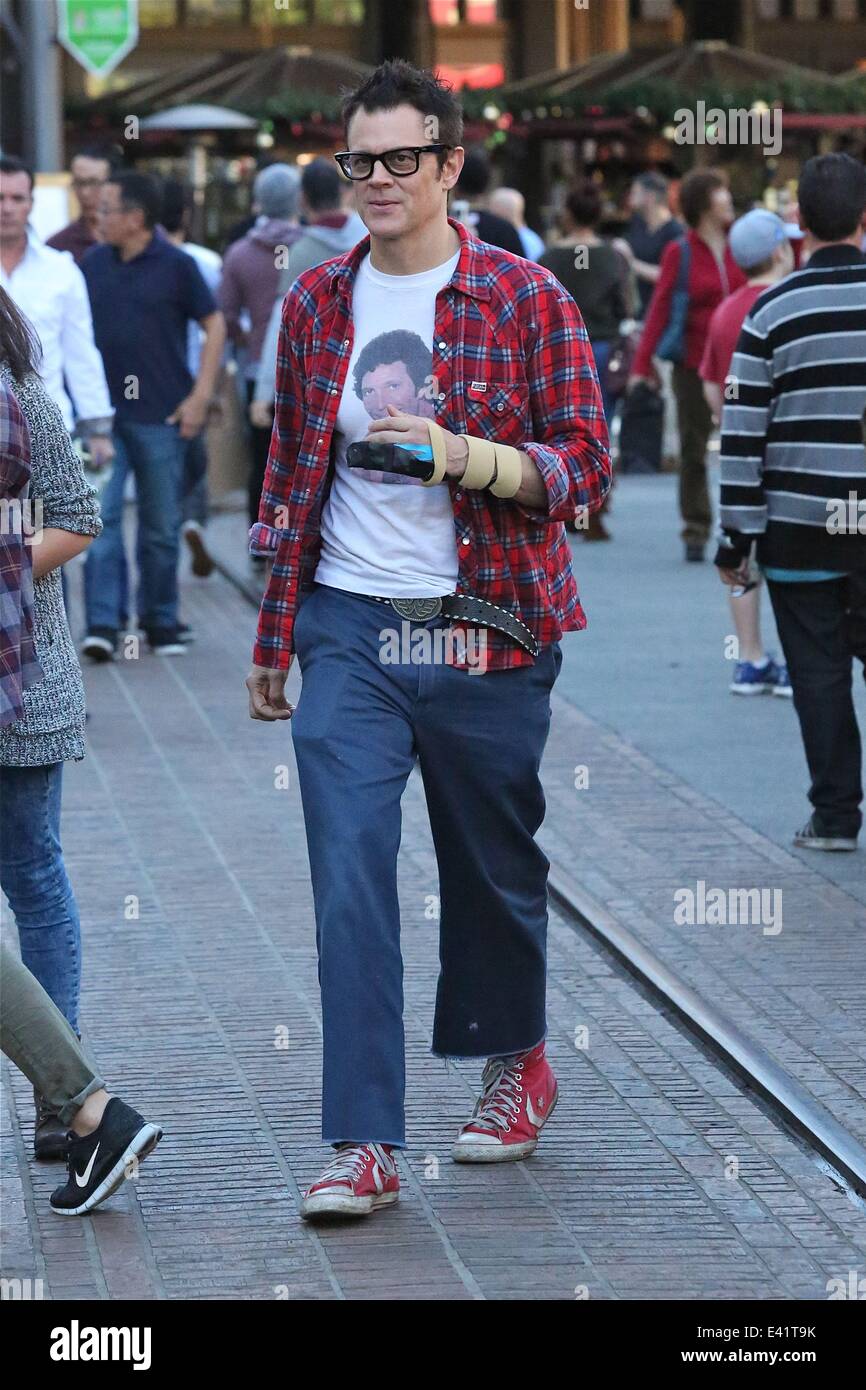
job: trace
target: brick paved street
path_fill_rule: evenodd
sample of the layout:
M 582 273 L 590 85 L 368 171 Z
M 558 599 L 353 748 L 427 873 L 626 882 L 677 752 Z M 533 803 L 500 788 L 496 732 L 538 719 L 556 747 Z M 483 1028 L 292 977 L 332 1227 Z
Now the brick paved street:
M 176 1299 L 826 1298 L 827 1281 L 866 1267 L 866 1215 L 825 1169 L 591 942 L 554 914 L 550 942 L 550 1048 L 563 1099 L 535 1159 L 524 1165 L 461 1167 L 448 1160 L 450 1140 L 471 1105 L 479 1068 L 445 1065 L 428 1053 L 436 965 L 435 870 L 419 779 L 409 782 L 401 859 L 410 1135 L 400 1207 L 356 1228 L 312 1230 L 297 1218 L 298 1195 L 322 1163 L 318 1121 L 319 1031 L 312 904 L 289 731 L 248 721 L 243 687 L 254 614 L 224 578 L 184 583 L 184 611 L 199 639 L 183 660 L 139 659 L 89 671 L 90 756 L 67 771 L 64 844 L 82 910 L 85 949 L 83 1017 L 87 1038 L 112 1086 L 166 1127 L 166 1137 L 140 1177 L 89 1219 L 62 1222 L 46 1206 L 58 1169 L 29 1160 L 33 1110 L 23 1078 L 3 1067 L 3 1275 L 44 1279 L 45 1297 Z M 698 988 L 737 1017 L 848 1126 L 862 1133 L 866 1067 L 863 1026 L 863 907 L 848 894 L 559 695 L 545 773 L 550 808 L 542 843 L 554 859 Z M 755 927 L 674 927 L 672 891 L 701 877 L 711 884 L 774 884 L 784 892 L 784 929 L 774 938 Z M 590 765 L 590 788 L 574 790 L 574 765 Z M 566 644 L 566 668 L 580 660 L 577 636 Z

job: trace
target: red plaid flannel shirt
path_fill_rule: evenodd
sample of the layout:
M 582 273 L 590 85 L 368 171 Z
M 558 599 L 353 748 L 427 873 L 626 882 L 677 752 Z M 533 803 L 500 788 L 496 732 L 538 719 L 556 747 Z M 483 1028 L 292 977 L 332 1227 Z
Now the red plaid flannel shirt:
M 548 510 L 540 513 L 449 479 L 459 566 L 457 593 L 470 593 L 509 610 L 530 628 L 542 648 L 586 624 L 575 583 L 564 522 L 581 509 L 598 510 L 610 486 L 608 435 L 590 344 L 576 303 L 547 269 L 475 239 L 461 224 L 451 221 L 461 238 L 460 257 L 452 279 L 437 295 L 433 347 L 433 399 L 438 423 L 449 431 L 479 436 L 518 447 L 534 460 L 547 486 Z M 254 663 L 273 669 L 289 668 L 298 591 L 312 585 L 320 550 L 320 516 L 333 474 L 332 454 L 336 419 L 353 345 L 352 297 L 355 274 L 370 245 L 367 237 L 348 253 L 300 274 L 284 302 L 276 378 L 275 420 L 258 521 L 251 531 L 251 551 L 276 556 L 259 615 Z M 530 664 L 533 658 L 509 638 L 491 630 L 487 647 L 488 671 Z

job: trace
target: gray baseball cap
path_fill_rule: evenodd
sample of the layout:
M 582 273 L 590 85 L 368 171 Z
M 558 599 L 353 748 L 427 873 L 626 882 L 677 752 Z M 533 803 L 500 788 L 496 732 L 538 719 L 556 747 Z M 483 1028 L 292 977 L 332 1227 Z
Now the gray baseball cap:
M 729 243 L 732 256 L 742 270 L 747 270 L 770 259 L 777 246 L 785 239 L 793 240 L 802 238 L 803 233 L 796 225 L 783 222 L 775 213 L 763 208 L 757 208 L 750 211 L 733 223 L 729 235 Z
M 283 163 L 276 163 L 267 167 L 257 175 L 253 188 L 253 199 L 264 216 L 271 218 L 291 218 L 295 213 L 301 179 L 300 172 L 293 166 Z

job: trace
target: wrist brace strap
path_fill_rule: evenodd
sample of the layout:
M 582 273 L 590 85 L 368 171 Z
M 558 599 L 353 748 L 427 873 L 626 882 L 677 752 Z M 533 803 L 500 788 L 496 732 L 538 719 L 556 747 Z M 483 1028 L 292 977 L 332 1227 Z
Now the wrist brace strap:
M 440 483 L 445 479 L 447 454 L 445 441 L 442 428 L 434 421 L 428 419 L 427 423 L 433 457 L 433 472 L 430 478 L 423 482 L 423 486 L 432 486 Z
M 461 434 L 459 437 L 466 441 L 469 450 L 465 470 L 459 481 L 464 488 L 479 490 L 486 488 L 494 478 L 496 469 L 496 458 L 495 447 L 492 442 L 482 438 Z
M 515 447 L 501 444 L 495 444 L 495 455 L 497 470 L 496 481 L 490 485 L 490 490 L 493 495 L 506 500 L 512 498 L 520 488 L 522 480 L 522 466 L 519 452 Z

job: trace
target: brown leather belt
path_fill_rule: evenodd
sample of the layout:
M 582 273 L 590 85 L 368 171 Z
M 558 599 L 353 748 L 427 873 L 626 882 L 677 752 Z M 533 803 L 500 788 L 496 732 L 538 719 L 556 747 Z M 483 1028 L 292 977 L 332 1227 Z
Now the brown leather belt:
M 393 598 L 369 595 L 376 602 L 389 604 L 400 617 L 407 621 L 424 622 L 440 616 L 472 625 L 488 627 L 503 633 L 517 643 L 534 657 L 538 657 L 539 647 L 534 635 L 527 626 L 506 609 L 476 597 L 464 594 L 452 594 L 443 596 L 416 598 Z

